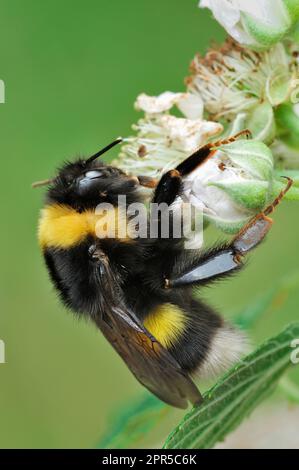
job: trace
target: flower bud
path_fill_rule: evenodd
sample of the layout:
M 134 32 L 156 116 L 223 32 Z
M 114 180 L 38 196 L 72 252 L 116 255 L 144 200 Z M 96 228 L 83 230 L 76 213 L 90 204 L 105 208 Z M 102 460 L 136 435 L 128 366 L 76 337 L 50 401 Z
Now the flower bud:
M 285 37 L 294 26 L 299 18 L 299 4 L 297 0 L 201 0 L 199 6 L 203 8 L 207 7 L 211 10 L 215 18 L 238 43 L 256 50 L 267 49 Z
M 212 222 L 219 228 L 228 233 L 233 233 L 239 230 L 247 220 L 263 209 L 268 202 L 273 182 L 273 161 L 272 154 L 269 148 L 261 142 L 249 140 L 239 140 L 227 145 L 220 146 L 215 155 L 186 178 L 185 187 L 185 195 L 192 204 L 202 208 L 206 220 Z

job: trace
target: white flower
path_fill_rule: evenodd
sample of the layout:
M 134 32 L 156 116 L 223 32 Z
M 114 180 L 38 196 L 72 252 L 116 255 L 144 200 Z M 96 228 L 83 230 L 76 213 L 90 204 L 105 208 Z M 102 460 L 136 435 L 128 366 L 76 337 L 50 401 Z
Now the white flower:
M 295 24 L 299 18 L 299 2 L 296 0 L 200 0 L 199 6 L 203 8 L 207 7 L 211 10 L 215 18 L 237 42 L 243 45 L 257 49 L 268 48 L 283 38 Z
M 174 203 L 180 207 L 188 201 L 197 208 L 202 210 L 205 219 L 214 223 L 221 229 L 227 232 L 234 233 L 251 217 L 265 206 L 269 194 L 269 190 L 273 177 L 273 161 L 271 152 L 266 145 L 257 141 L 239 140 L 233 143 L 219 148 L 214 156 L 184 179 L 184 193 Z M 165 92 L 157 97 L 151 97 L 143 94 L 137 98 L 136 106 L 145 112 L 145 116 L 133 127 L 137 132 L 136 136 L 127 138 L 116 165 L 132 174 L 159 177 L 165 172 L 175 167 L 188 156 L 208 141 L 208 139 L 222 132 L 224 127 L 216 122 L 206 121 L 201 118 L 191 119 L 184 117 L 177 117 L 169 113 L 173 105 L 180 107 L 183 100 L 187 113 L 197 115 L 200 103 L 195 94 Z
M 257 52 L 240 46 L 229 38 L 219 50 L 211 50 L 203 57 L 197 55 L 191 65 L 192 75 L 187 80 L 189 92 L 198 95 L 203 100 L 205 109 L 212 119 L 224 118 L 228 121 L 234 120 L 239 113 L 246 113 L 247 119 L 244 124 L 253 132 L 255 138 L 268 143 L 274 138 L 275 126 L 273 108 L 290 99 L 293 88 L 294 79 L 298 76 L 298 65 L 282 44 L 278 44 L 267 51 Z
M 135 105 L 135 109 L 144 111 L 148 115 L 152 114 L 153 115 L 162 113 L 168 111 L 175 105 L 182 111 L 187 118 L 193 119 L 202 118 L 203 112 L 203 104 L 202 99 L 198 96 L 191 96 L 187 93 L 175 93 L 167 91 L 163 93 L 158 96 L 150 96 L 144 93 L 140 94 L 137 98 Z
M 224 127 L 216 122 L 207 121 L 202 118 L 202 101 L 199 96 L 186 93 L 176 93 L 166 92 L 156 98 L 142 94 L 136 100 L 135 107 L 145 112 L 145 117 L 132 127 L 138 135 L 125 139 L 126 143 L 123 147 L 117 164 L 130 173 L 137 175 L 157 176 L 175 166 L 198 148 L 206 143 L 208 139 L 222 132 Z M 174 104 L 179 108 L 185 117 L 177 117 L 168 113 Z
M 290 65 L 290 59 L 283 45 L 279 44 L 265 52 L 259 53 L 241 47 L 231 40 L 227 40 L 220 49 L 209 51 L 205 57 L 197 55 L 192 62 L 191 67 L 193 74 L 188 80 L 188 87 L 191 93 L 196 93 L 203 99 L 205 108 L 209 113 L 217 118 L 224 116 L 230 118 L 235 117 L 236 114 L 247 110 L 266 100 L 273 106 L 280 104 L 287 99 L 292 90 L 292 81 L 294 77 L 294 73 Z

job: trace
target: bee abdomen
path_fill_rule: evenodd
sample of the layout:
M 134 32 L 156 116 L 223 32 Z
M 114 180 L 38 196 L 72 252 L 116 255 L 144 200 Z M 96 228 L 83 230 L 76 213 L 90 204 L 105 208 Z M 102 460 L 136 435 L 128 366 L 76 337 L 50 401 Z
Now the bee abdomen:
M 239 360 L 249 347 L 246 337 L 243 333 L 226 322 L 212 309 L 199 301 L 187 299 L 179 305 L 169 302 L 161 304 L 149 313 L 144 322 L 145 326 L 162 345 L 167 348 L 180 365 L 187 373 L 204 377 L 212 377 L 227 369 Z
M 207 352 L 204 359 L 193 373 L 200 376 L 202 378 L 212 378 L 227 370 L 232 366 L 237 363 L 244 354 L 249 351 L 249 344 L 247 336 L 241 331 L 228 323 L 224 322 L 222 326 L 216 330 L 212 338 Z

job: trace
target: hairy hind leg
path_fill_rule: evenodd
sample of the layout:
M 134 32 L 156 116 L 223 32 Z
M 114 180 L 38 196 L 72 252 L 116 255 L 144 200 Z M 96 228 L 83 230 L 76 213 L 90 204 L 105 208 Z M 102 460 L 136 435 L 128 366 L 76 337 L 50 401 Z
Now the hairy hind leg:
M 165 280 L 165 287 L 181 287 L 196 284 L 204 283 L 209 280 L 229 274 L 242 266 L 242 258 L 262 241 L 272 226 L 273 221 L 268 216 L 280 202 L 292 185 L 293 181 L 288 177 L 288 182 L 286 186 L 280 193 L 276 199 L 263 211 L 246 224 L 239 232 L 229 244 L 213 249 L 206 255 L 199 255 L 197 259 L 189 261 L 182 260 L 180 266 L 180 259 L 177 263 L 180 267 L 170 278 Z

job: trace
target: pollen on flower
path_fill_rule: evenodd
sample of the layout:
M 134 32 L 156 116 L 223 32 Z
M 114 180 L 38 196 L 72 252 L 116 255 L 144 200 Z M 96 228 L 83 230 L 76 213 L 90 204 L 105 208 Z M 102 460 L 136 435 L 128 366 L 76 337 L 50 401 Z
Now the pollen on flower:
M 221 118 L 232 119 L 239 113 L 249 111 L 256 106 L 266 101 L 272 106 L 276 106 L 287 100 L 291 92 L 292 81 L 298 73 L 298 67 L 294 67 L 294 62 L 283 44 L 278 44 L 267 51 L 257 52 L 241 46 L 230 38 L 218 50 L 215 46 L 203 57 L 197 55 L 191 63 L 191 75 L 186 81 L 189 92 L 200 96 L 212 120 Z
M 242 46 L 229 37 L 221 47 L 213 46 L 204 57 L 197 55 L 191 63 L 191 75 L 186 79 L 187 91 L 177 93 L 166 91 L 158 96 L 138 95 L 134 107 L 145 114 L 132 128 L 136 133 L 126 139 L 116 164 L 133 175 L 142 175 L 159 179 L 163 173 L 174 168 L 187 157 L 206 143 L 237 134 L 242 130 L 249 129 L 253 140 L 240 139 L 218 146 L 212 157 L 183 179 L 183 191 L 173 203 L 174 209 L 183 207 L 188 202 L 202 213 L 205 221 L 211 222 L 226 233 L 235 233 L 252 217 L 263 209 L 269 201 L 275 182 L 274 164 L 272 152 L 267 145 L 271 144 L 278 163 L 277 153 L 282 153 L 282 142 L 277 138 L 278 116 L 283 117 L 282 108 L 290 104 L 299 75 L 299 64 L 297 50 L 291 42 L 279 43 L 267 50 L 257 51 Z M 293 104 L 295 117 L 298 110 Z
M 156 176 L 174 167 L 211 138 L 223 132 L 223 126 L 219 123 L 206 120 L 202 118 L 202 100 L 194 94 L 166 92 L 156 97 L 141 94 L 137 99 L 135 105 L 138 109 L 144 111 L 145 116 L 132 127 L 136 131 L 136 135 L 128 138 L 122 148 L 117 164 L 125 170 L 135 175 Z M 174 105 L 181 111 L 182 117 L 178 117 L 170 113 Z

